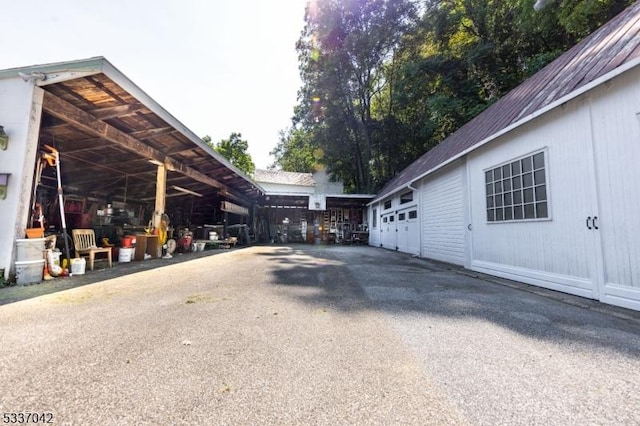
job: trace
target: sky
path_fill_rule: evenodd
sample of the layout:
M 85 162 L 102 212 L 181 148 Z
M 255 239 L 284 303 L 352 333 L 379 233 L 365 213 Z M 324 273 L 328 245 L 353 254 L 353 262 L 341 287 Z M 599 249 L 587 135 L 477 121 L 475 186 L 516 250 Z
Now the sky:
M 257 168 L 265 168 L 275 160 L 269 154 L 279 141 L 279 132 L 289 126 L 301 84 L 295 45 L 303 29 L 306 0 L 56 0 L 6 1 L 0 14 L 0 24 L 4 34 L 0 50 L 0 69 L 67 61 L 103 56 L 127 77 L 188 128 L 201 137 L 209 135 L 215 143 L 229 137 L 232 132 L 239 132 L 249 145 L 249 151 Z

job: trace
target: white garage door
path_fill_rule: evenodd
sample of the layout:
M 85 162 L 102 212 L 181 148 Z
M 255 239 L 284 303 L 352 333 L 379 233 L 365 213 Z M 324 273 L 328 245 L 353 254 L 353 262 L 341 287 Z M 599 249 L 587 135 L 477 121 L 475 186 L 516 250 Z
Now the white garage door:
M 380 237 L 381 246 L 388 249 L 397 250 L 397 237 L 396 220 L 396 216 L 394 212 L 389 213 L 381 215 L 381 239 Z
M 434 259 L 460 265 L 465 265 L 465 236 L 464 187 L 464 167 L 458 166 L 425 182 L 421 188 L 422 214 L 422 257 Z
M 418 255 L 420 251 L 420 236 L 419 234 L 420 230 L 418 216 L 418 209 L 417 205 L 412 206 L 398 211 L 396 224 L 397 230 L 397 241 L 398 251 Z

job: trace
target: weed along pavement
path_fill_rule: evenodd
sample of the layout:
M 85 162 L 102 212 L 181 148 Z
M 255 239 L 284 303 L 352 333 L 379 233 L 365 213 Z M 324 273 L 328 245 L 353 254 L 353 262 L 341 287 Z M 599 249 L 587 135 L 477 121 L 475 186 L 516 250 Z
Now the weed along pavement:
M 102 280 L 34 297 L 33 293 L 20 296 L 16 288 L 0 289 L 13 291 L 11 301 L 0 306 L 0 409 L 3 414 L 34 413 L 50 415 L 54 424 L 231 424 L 395 424 L 495 425 L 500 424 L 640 424 L 640 313 L 516 283 L 479 277 L 457 268 L 372 247 L 294 245 L 290 246 L 255 246 L 205 255 L 123 275 L 94 272 Z

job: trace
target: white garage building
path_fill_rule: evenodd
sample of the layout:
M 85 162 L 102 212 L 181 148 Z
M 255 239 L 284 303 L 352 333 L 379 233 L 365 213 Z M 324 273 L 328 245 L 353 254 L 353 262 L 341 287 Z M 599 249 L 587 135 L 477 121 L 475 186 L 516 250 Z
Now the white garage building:
M 640 311 L 640 66 L 640 3 L 636 3 L 504 97 L 413 163 L 392 180 L 369 205 L 370 244 L 464 266 L 469 269 L 590 298 Z

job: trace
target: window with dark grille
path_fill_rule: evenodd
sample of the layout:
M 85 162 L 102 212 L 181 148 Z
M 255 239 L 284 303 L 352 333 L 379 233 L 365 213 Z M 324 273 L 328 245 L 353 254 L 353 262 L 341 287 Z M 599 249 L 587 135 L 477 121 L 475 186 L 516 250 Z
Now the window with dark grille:
M 547 182 L 545 163 L 545 152 L 542 151 L 484 171 L 485 173 L 486 205 L 487 221 L 492 222 L 548 218 L 548 205 Z

